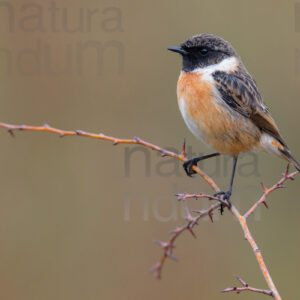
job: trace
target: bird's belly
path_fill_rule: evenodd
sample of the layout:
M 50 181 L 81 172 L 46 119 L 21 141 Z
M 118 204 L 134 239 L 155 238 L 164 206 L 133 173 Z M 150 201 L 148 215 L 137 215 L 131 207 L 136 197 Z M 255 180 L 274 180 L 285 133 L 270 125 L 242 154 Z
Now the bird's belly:
M 182 74 L 179 79 L 177 92 L 178 96 L 178 104 L 182 115 L 187 126 L 194 135 L 205 143 L 221 153 L 232 154 L 236 154 L 250 151 L 255 148 L 259 142 L 261 134 L 259 130 L 251 121 L 230 108 L 220 97 L 217 90 L 214 89 L 210 83 L 194 76 L 188 76 L 183 83 Z
M 196 118 L 198 119 L 193 118 L 190 116 L 188 104 L 186 104 L 185 100 L 186 99 L 182 98 L 178 101 L 180 111 L 185 122 L 190 131 L 192 132 L 194 136 L 202 141 L 202 142 L 207 143 L 208 136 L 209 134 L 206 129 L 206 125 L 202 120 L 201 118 Z

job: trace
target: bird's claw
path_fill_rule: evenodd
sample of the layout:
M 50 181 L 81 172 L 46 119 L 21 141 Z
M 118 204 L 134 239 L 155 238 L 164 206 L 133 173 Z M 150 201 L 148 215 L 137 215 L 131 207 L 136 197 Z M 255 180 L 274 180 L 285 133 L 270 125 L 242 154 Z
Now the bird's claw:
M 191 159 L 189 160 L 188 160 L 183 163 L 183 167 L 186 173 L 189 177 L 191 177 L 195 174 L 197 173 L 193 170 L 193 168 L 191 167 L 196 166 L 197 168 L 197 160 Z
M 232 204 L 231 203 L 230 199 L 231 195 L 232 194 L 230 190 L 225 192 L 223 191 L 221 191 L 214 194 L 215 197 L 219 196 L 223 196 L 222 197 L 221 199 L 226 201 L 228 204 L 228 208 L 230 209 Z M 220 210 L 221 215 L 222 215 L 224 211 L 224 206 L 225 208 L 224 204 L 221 203 Z

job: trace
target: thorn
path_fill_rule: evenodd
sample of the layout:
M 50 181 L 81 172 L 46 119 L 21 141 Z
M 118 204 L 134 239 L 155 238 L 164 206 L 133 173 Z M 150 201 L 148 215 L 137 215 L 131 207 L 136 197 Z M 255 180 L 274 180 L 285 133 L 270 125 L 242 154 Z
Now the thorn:
M 186 157 L 186 140 L 184 137 L 184 140 L 182 148 L 182 154 L 181 152 L 182 156 Z
M 154 271 L 155 273 L 156 278 L 161 279 L 161 270 L 162 266 L 160 262 L 157 263 L 157 264 L 150 268 L 149 272 L 153 273 Z
M 187 216 L 187 217 L 191 217 L 191 214 L 188 207 L 185 207 L 186 212 Z
M 119 143 L 116 139 L 113 143 L 113 146 L 115 146 L 119 144 Z
M 15 135 L 12 129 L 8 129 L 8 133 L 13 137 L 15 137 Z
M 82 131 L 80 130 L 75 130 L 75 132 L 77 135 L 81 135 L 82 133 Z
M 192 216 L 190 212 L 188 207 L 184 208 L 186 209 L 186 213 L 187 215 L 185 219 L 189 222 L 194 223 L 196 219 Z
M 196 213 L 200 215 L 202 215 L 206 213 L 208 211 L 204 210 L 193 210 L 192 212 Z
M 198 225 L 198 223 L 197 218 L 190 216 L 188 216 L 185 218 L 186 222 L 187 220 L 189 224 L 192 225 L 191 229 L 194 225 Z
M 59 136 L 61 138 L 65 136 L 63 133 L 60 133 Z
M 164 157 L 169 156 L 164 152 L 162 152 L 161 155 L 161 157 Z
M 178 262 L 178 259 L 175 255 L 174 257 L 170 251 L 167 251 L 166 253 L 167 257 L 176 262 Z
M 268 189 L 266 187 L 263 183 L 262 181 L 261 184 L 261 185 L 265 193 L 267 193 Z
M 140 142 L 140 137 L 139 139 L 136 135 L 134 138 L 134 139 L 137 143 Z
M 263 201 L 262 202 L 266 208 L 269 208 L 265 200 Z
M 45 128 L 49 128 L 49 125 L 46 123 L 44 123 L 43 126 Z
M 156 240 L 156 244 L 157 244 L 163 248 L 164 249 L 171 247 L 174 248 L 167 242 L 163 242 L 158 240 L 157 242 Z
M 245 287 L 248 287 L 248 285 L 241 277 L 237 276 L 236 275 L 237 280 Z
M 193 229 L 189 227 L 188 229 L 191 234 L 194 238 L 198 238 L 197 237 L 193 230 L 191 230 Z
M 286 178 L 289 174 L 290 164 L 288 164 L 284 174 L 284 175 Z
M 294 174 L 288 177 L 288 178 L 293 181 L 295 180 L 295 176 L 296 174 Z M 298 175 L 299 171 L 297 171 L 297 173 Z
M 214 223 L 213 218 L 213 213 L 212 212 L 208 214 L 209 217 L 212 223 Z

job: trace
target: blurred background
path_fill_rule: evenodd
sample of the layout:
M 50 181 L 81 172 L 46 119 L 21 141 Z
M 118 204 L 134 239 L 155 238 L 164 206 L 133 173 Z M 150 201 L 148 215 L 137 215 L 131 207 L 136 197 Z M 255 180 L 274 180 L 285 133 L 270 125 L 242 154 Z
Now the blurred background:
M 215 224 L 206 219 L 196 227 L 197 240 L 186 234 L 178 240 L 175 254 L 179 259 L 178 263 L 167 261 L 160 281 L 147 271 L 163 254 L 154 241 L 168 239 L 170 230 L 184 223 L 183 206 L 174 197 L 175 193 L 211 192 L 208 186 L 198 177 L 188 179 L 179 163 L 139 147 L 126 145 L 113 146 L 108 142 L 78 137 L 61 138 L 51 133 L 18 132 L 14 139 L 4 130 L 0 130 L 1 149 L 0 164 L 0 299 L 16 300 L 147 299 L 265 299 L 265 295 L 243 294 L 220 294 L 221 289 L 238 284 L 233 276 L 238 275 L 256 288 L 267 288 L 250 247 L 244 239 L 239 225 L 227 210 L 222 217 L 215 215 Z M 67 130 L 78 129 L 125 138 L 136 136 L 179 152 L 185 137 L 191 154 L 207 153 L 208 149 L 194 138 L 185 126 L 177 107 L 176 84 L 181 64 L 180 57 L 166 51 L 167 46 L 175 46 L 194 34 L 206 32 L 219 35 L 231 42 L 256 80 L 265 100 L 295 156 L 300 159 L 299 127 L 300 67 L 300 1 L 242 0 L 139 1 L 117 0 L 29 1 L 12 0 L 0 2 L 0 49 L 1 121 L 15 124 L 50 125 Z M 288 188 L 273 193 L 269 199 L 269 211 L 261 206 L 249 220 L 249 226 L 263 254 L 274 281 L 284 299 L 298 298 L 300 236 L 298 211 L 300 207 L 299 183 L 300 178 L 287 184 Z M 244 213 L 261 195 L 260 181 L 269 186 L 279 179 L 286 166 L 284 162 L 276 158 L 261 154 L 243 156 L 240 161 L 232 201 Z M 202 167 L 223 189 L 228 185 L 231 163 L 228 157 L 203 163 Z M 192 209 L 208 208 L 208 202 L 192 200 L 186 204 Z

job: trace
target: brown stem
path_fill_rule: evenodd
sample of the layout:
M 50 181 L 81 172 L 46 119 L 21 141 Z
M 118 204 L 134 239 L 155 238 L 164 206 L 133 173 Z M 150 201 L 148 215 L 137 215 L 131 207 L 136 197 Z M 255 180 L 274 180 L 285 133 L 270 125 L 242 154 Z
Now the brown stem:
M 272 291 L 271 290 L 267 290 L 259 289 L 251 287 L 244 281 L 239 277 L 237 277 L 238 281 L 241 283 L 243 287 L 239 287 L 227 288 L 221 291 L 222 293 L 235 292 L 238 294 L 242 292 L 247 291 L 264 294 L 269 296 L 274 297 L 274 295 Z
M 266 199 L 269 194 L 276 190 L 284 187 L 283 184 L 284 183 L 289 180 L 294 180 L 295 176 L 300 172 L 296 171 L 294 172 L 289 174 L 289 165 L 288 165 L 285 172 L 280 180 L 271 187 L 269 189 L 267 188 L 262 184 L 262 187 L 264 191 L 264 193 L 260 199 L 245 213 L 244 218 L 247 219 L 257 208 L 262 202 L 268 209 L 268 206 L 266 202 Z
M 209 208 L 210 209 L 197 211 L 198 216 L 193 217 L 187 209 L 187 216 L 186 218 L 187 222 L 183 227 L 178 227 L 171 232 L 171 238 L 166 242 L 158 241 L 158 244 L 163 248 L 163 254 L 161 258 L 150 270 L 151 272 L 155 272 L 157 278 L 161 278 L 162 269 L 167 258 L 170 258 L 176 261 L 178 259 L 173 255 L 173 251 L 175 247 L 175 242 L 177 239 L 183 232 L 188 231 L 191 233 L 194 238 L 197 238 L 193 230 L 194 226 L 198 225 L 198 221 L 205 216 L 209 216 L 212 221 L 213 221 L 212 215 L 214 210 L 218 209 L 220 207 L 220 203 L 216 203 Z
M 182 152 L 179 154 L 172 152 L 142 140 L 136 136 L 132 139 L 122 139 L 109 136 L 99 133 L 100 134 L 86 132 L 81 130 L 69 131 L 58 129 L 45 124 L 42 126 L 15 125 L 8 124 L 0 122 L 0 127 L 7 129 L 10 134 L 14 137 L 14 131 L 42 131 L 56 133 L 61 137 L 68 136 L 79 136 L 109 141 L 113 142 L 113 145 L 124 144 L 137 144 L 148 148 L 161 153 L 163 157 L 164 156 L 175 158 L 183 162 L 186 161 L 185 144 L 183 146 Z M 219 192 L 220 190 L 213 180 L 204 172 L 195 166 L 191 168 L 204 179 L 211 187 L 214 191 Z
M 232 206 L 231 210 L 234 216 L 238 219 L 244 233 L 245 238 L 249 243 L 255 255 L 260 268 L 266 281 L 268 286 L 272 292 L 272 296 L 277 300 L 280 300 L 281 298 L 267 268 L 264 262 L 262 254 L 249 230 L 248 226 L 247 225 L 246 218 L 240 214 L 238 210 L 233 206 Z

